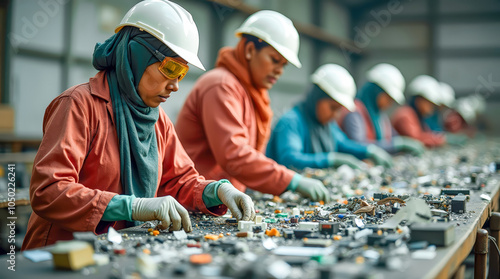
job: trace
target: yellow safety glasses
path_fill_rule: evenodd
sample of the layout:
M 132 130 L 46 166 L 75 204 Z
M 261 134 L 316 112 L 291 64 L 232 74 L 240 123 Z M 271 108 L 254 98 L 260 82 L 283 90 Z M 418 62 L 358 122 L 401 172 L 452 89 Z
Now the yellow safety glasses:
M 132 39 L 142 45 L 156 57 L 161 63 L 158 69 L 159 69 L 160 73 L 168 79 L 178 79 L 178 81 L 181 81 L 189 70 L 189 66 L 181 61 L 178 57 L 167 57 L 157 50 L 153 50 L 146 41 L 139 37 L 135 37 Z
M 171 57 L 165 57 L 161 63 L 158 69 L 166 78 L 171 79 L 178 79 L 178 81 L 181 81 L 189 70 L 189 66 L 179 61 L 175 58 Z

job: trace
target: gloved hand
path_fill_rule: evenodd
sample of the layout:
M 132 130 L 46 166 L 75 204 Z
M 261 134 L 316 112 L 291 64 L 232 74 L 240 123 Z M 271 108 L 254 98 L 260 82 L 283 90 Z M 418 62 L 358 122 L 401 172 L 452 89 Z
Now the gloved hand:
M 463 145 L 467 143 L 467 141 L 468 137 L 466 135 L 462 134 L 460 134 L 446 133 L 446 142 L 451 145 Z
M 367 156 L 374 161 L 375 164 L 384 166 L 385 168 L 389 168 L 393 166 L 393 161 L 391 155 L 381 148 L 373 144 L 369 144 L 367 150 Z
M 411 154 L 416 156 L 420 156 L 425 152 L 425 148 L 423 144 L 419 141 L 408 137 L 399 136 L 394 138 L 393 141 L 395 147 L 398 152 L 407 152 Z
M 237 220 L 242 221 L 250 221 L 255 219 L 255 213 L 254 204 L 251 198 L 237 189 L 229 183 L 222 183 L 217 190 L 217 194 L 220 200 L 230 209 L 231 213 L 235 216 Z
M 366 164 L 361 161 L 352 155 L 344 153 L 335 152 L 331 152 L 328 156 L 329 156 L 329 161 L 333 163 L 332 167 L 338 167 L 344 164 L 345 164 L 354 169 L 362 169 Z
M 296 190 L 301 195 L 314 201 L 323 201 L 326 203 L 330 202 L 330 196 L 328 191 L 321 181 L 316 179 L 309 178 L 302 176 L 298 183 Z
M 157 220 L 161 221 L 159 227 L 164 230 L 170 227 L 169 231 L 177 231 L 184 227 L 184 232 L 191 232 L 192 228 L 190 218 L 187 210 L 171 196 L 163 196 L 165 197 L 147 198 L 135 198 L 132 203 L 132 219 L 138 221 L 148 221 Z

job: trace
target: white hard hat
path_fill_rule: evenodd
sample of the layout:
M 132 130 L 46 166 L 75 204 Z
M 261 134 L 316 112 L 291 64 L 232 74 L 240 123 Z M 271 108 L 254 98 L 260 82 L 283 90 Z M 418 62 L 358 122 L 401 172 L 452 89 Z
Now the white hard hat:
M 400 105 L 404 104 L 405 98 L 403 93 L 405 88 L 405 80 L 399 69 L 394 66 L 390 64 L 384 63 L 380 63 L 371 68 L 367 73 L 367 80 L 376 84 L 380 87 L 393 99 Z
M 298 57 L 299 47 L 299 35 L 291 20 L 277 12 L 269 10 L 263 10 L 255 13 L 248 17 L 236 31 L 236 36 L 241 36 L 241 34 L 249 34 L 261 39 L 270 45 L 292 64 L 298 68 L 301 68 L 301 64 Z
M 441 100 L 441 104 L 445 105 L 446 107 L 450 108 L 452 107 L 455 100 L 455 92 L 453 88 L 448 84 L 443 82 L 439 82 L 440 88 Z
M 474 95 L 467 97 L 469 101 L 469 102 L 472 106 L 473 107 L 476 114 L 477 115 L 484 113 L 484 112 L 486 109 L 486 103 L 485 98 L 477 94 L 474 94 Z
M 120 24 L 116 27 L 115 32 L 119 31 L 125 26 L 134 26 L 149 33 L 158 39 L 186 61 L 203 70 L 205 69 L 197 54 L 199 46 L 199 36 L 197 27 L 190 13 L 177 4 L 166 0 L 147 0 L 138 3 L 127 12 Z
M 345 107 L 350 111 L 354 111 L 355 109 L 354 99 L 356 92 L 356 85 L 350 73 L 344 67 L 334 64 L 326 64 L 319 67 L 311 76 L 312 82 L 320 87 L 325 92 L 336 101 Z
M 431 76 L 425 75 L 422 75 L 415 77 L 409 85 L 408 88 L 409 93 L 413 96 L 421 96 L 438 106 L 441 104 L 440 91 L 440 86 L 437 80 Z
M 455 109 L 466 122 L 467 124 L 471 124 L 475 121 L 476 117 L 476 112 L 473 107 L 468 98 L 461 98 L 456 101 L 454 105 Z

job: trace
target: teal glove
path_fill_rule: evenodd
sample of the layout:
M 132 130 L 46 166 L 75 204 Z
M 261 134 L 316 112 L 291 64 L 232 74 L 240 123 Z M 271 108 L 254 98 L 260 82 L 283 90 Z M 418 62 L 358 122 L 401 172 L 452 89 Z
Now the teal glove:
M 330 196 L 328 191 L 321 181 L 315 179 L 309 178 L 302 176 L 298 182 L 297 186 L 296 191 L 303 196 L 312 200 L 313 201 L 323 201 L 326 203 L 330 202 Z
M 376 165 L 381 165 L 385 167 L 386 168 L 391 168 L 393 165 L 393 161 L 391 155 L 381 148 L 373 144 L 369 144 L 367 148 L 367 157 L 373 160 Z
M 407 137 L 400 136 L 394 138 L 393 141 L 394 146 L 398 152 L 407 152 L 413 155 L 418 156 L 422 155 L 425 151 L 425 147 L 424 146 L 420 141 Z
M 328 161 L 330 162 L 330 166 L 334 167 L 338 167 L 345 164 L 354 169 L 362 169 L 365 164 L 361 161 L 352 155 L 344 153 L 334 152 L 332 152 L 328 154 Z
M 446 142 L 451 145 L 465 145 L 467 142 L 467 136 L 463 134 L 460 134 L 446 133 Z

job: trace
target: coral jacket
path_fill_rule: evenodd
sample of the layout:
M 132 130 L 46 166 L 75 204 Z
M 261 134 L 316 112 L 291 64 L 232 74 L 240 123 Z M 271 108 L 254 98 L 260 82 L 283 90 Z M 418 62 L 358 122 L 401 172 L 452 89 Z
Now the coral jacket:
M 228 178 L 235 187 L 242 191 L 248 187 L 254 190 L 275 195 L 279 195 L 285 191 L 295 173 L 265 156 L 262 150 L 257 150 L 257 128 L 255 111 L 250 97 L 236 77 L 224 67 L 218 67 L 203 75 L 195 84 L 178 116 L 176 127 L 177 134 L 187 152 L 195 163 L 197 169 L 201 174 L 210 179 Z
M 33 211 L 29 221 L 27 234 L 24 240 L 22 249 L 30 249 L 52 244 L 58 240 L 68 240 L 73 238 L 72 233 L 78 231 L 91 231 L 97 234 L 106 232 L 109 226 L 120 229 L 125 227 L 125 221 L 113 222 L 101 221 L 102 215 L 112 197 L 123 192 L 120 180 L 120 161 L 119 148 L 110 94 L 105 72 L 100 72 L 87 83 L 71 87 L 51 102 L 46 110 L 43 122 L 43 139 L 35 159 L 30 188 L 30 198 Z M 213 214 L 223 214 L 226 209 L 224 205 L 207 209 L 202 200 L 203 189 L 212 181 L 207 181 L 195 170 L 194 165 L 184 150 L 176 135 L 173 124 L 160 107 L 160 116 L 155 126 L 159 153 L 157 196 L 171 195 L 187 209 L 192 211 L 196 210 Z
M 440 146 L 446 143 L 446 139 L 444 134 L 431 131 L 430 129 L 423 129 L 421 123 L 415 111 L 409 106 L 400 106 L 394 113 L 392 117 L 392 123 L 394 128 L 400 135 L 405 136 L 411 137 L 422 142 L 425 146 L 429 147 L 433 147 Z

